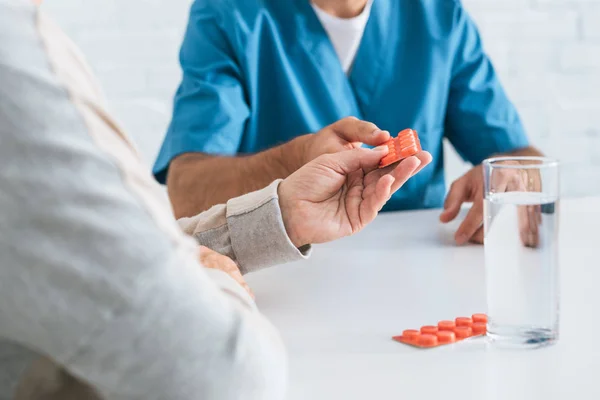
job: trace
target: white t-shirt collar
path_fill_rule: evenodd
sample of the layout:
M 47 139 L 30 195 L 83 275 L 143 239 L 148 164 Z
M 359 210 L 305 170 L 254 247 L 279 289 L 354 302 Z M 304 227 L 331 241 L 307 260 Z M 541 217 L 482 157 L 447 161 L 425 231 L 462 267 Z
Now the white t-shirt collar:
M 364 10 L 357 16 L 350 18 L 342 18 L 331 15 L 327 13 L 315 5 L 311 3 L 315 13 L 326 31 L 339 59 L 345 73 L 348 74 L 356 57 L 370 14 L 372 6 L 374 0 L 368 0 Z

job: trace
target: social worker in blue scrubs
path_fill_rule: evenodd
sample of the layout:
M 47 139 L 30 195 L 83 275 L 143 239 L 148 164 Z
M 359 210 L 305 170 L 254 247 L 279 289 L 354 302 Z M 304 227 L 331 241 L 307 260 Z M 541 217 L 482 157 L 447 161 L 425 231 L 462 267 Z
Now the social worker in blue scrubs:
M 154 168 L 156 178 L 164 184 L 170 161 L 181 153 L 200 152 L 218 155 L 230 155 L 255 153 L 288 141 L 299 135 L 316 132 L 334 122 L 348 116 L 370 121 L 393 135 L 407 127 L 417 130 L 424 150 L 431 152 L 434 161 L 402 187 L 390 200 L 384 210 L 400 210 L 441 207 L 445 196 L 443 139 L 447 138 L 461 156 L 474 165 L 493 154 L 509 152 L 529 145 L 516 109 L 507 96 L 483 47 L 476 25 L 458 0 L 375 0 L 355 59 L 349 74 L 345 73 L 331 42 L 308 0 L 196 0 L 192 6 L 188 25 L 180 54 L 183 78 L 175 97 L 172 120 Z

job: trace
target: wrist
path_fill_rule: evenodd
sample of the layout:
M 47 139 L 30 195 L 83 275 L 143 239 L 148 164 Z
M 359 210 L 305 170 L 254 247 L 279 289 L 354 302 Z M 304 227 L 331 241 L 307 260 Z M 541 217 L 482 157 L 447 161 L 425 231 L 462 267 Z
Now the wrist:
M 299 248 L 307 244 L 302 239 L 298 232 L 292 213 L 293 208 L 290 204 L 289 199 L 286 188 L 286 180 L 282 180 L 278 187 L 278 193 L 279 205 L 281 214 L 285 229 L 289 239 L 296 248 Z
M 312 141 L 312 134 L 306 134 L 297 137 L 284 145 L 287 146 L 284 150 L 282 157 L 288 163 L 290 171 L 289 172 L 290 174 L 301 168 L 303 166 L 310 161 L 310 145 Z

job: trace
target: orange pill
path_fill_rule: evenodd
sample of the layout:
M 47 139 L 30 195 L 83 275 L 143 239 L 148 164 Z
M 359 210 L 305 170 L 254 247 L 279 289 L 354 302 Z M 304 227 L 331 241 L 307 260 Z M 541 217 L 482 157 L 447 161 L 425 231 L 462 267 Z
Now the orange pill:
M 396 138 L 391 138 L 386 144 L 389 149 L 389 154 L 381 159 L 379 167 L 382 168 L 395 163 L 405 158 L 415 155 L 422 150 L 419 138 L 417 132 L 411 129 L 406 129 L 401 131 Z
M 474 322 L 471 328 L 472 328 L 472 333 L 475 335 L 480 335 L 485 334 L 487 329 L 486 324 L 487 323 L 481 322 Z
M 438 323 L 438 327 L 440 331 L 453 331 L 456 326 L 455 322 L 453 321 L 447 320 L 445 321 L 441 321 Z
M 417 342 L 419 346 L 426 347 L 433 347 L 438 345 L 438 339 L 436 335 L 428 334 L 424 334 L 420 335 Z
M 476 314 L 473 314 L 472 317 L 472 321 L 475 323 L 487 323 L 488 319 L 486 314 L 480 313 Z
M 436 335 L 438 340 L 439 344 L 447 344 L 454 343 L 456 340 L 456 336 L 454 332 L 450 331 L 438 331 Z
M 473 321 L 470 317 L 459 317 L 455 320 L 457 328 L 458 327 L 469 327 L 472 325 Z
M 454 331 L 456 336 L 456 340 L 464 339 L 469 337 L 472 336 L 472 328 L 467 326 L 457 326 Z
M 436 326 L 423 326 L 422 328 L 421 326 L 420 332 L 423 334 L 436 334 L 438 331 L 438 327 Z
M 418 337 L 420 336 L 420 332 L 416 330 L 404 330 L 402 336 L 403 339 L 410 342 L 415 342 Z

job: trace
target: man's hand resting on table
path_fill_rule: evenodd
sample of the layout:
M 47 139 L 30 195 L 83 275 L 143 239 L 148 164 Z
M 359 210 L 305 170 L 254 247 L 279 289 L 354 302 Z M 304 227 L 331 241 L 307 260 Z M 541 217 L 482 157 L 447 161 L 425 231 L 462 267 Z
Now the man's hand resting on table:
M 440 217 L 440 222 L 447 223 L 457 218 L 463 203 L 472 203 L 472 206 L 464 220 L 455 233 L 455 242 L 460 245 L 471 242 L 483 245 L 484 239 L 483 214 L 484 210 L 484 177 L 482 165 L 477 165 L 452 184 L 444 204 L 444 209 Z M 524 170 L 516 169 L 507 169 L 498 173 L 492 178 L 496 181 L 491 184 L 496 192 L 513 191 L 528 191 L 532 192 L 539 191 L 541 187 L 540 177 L 529 173 L 524 173 Z M 541 217 L 539 211 L 533 206 L 521 206 L 519 210 L 519 224 L 521 240 L 524 245 L 530 247 L 537 247 L 539 238 L 538 227 Z M 542 154 L 531 148 L 527 153 L 513 155 L 531 155 L 538 156 Z
M 408 179 L 432 161 L 430 153 L 423 152 L 383 169 L 378 169 L 379 160 L 387 154 L 388 149 L 385 145 L 374 149 L 358 148 L 321 156 L 310 162 L 280 183 L 279 190 L 279 200 L 284 223 L 290 239 L 298 247 L 308 244 L 324 243 L 358 232 L 373 220 L 392 194 L 400 188 Z

